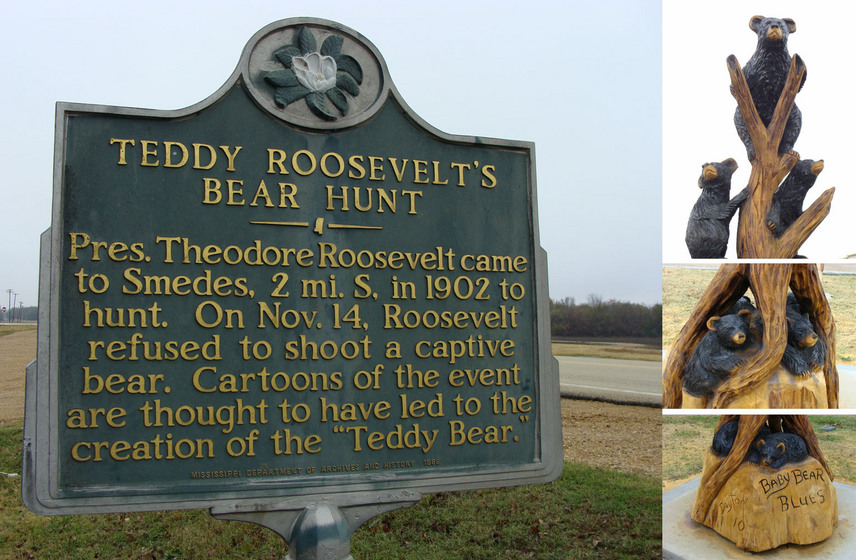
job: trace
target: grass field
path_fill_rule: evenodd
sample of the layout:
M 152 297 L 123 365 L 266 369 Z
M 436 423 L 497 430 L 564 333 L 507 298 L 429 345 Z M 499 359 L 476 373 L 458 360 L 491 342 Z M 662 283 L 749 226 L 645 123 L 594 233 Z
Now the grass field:
M 663 420 L 663 488 L 667 490 L 682 482 L 701 474 L 702 470 L 704 452 L 711 444 L 718 416 L 674 416 L 664 415 Z M 822 451 L 836 481 L 852 484 L 856 484 L 856 464 L 853 459 L 856 446 L 856 416 L 828 416 L 824 415 L 810 417 Z M 836 430 L 826 431 L 820 428 L 833 426 Z
M 692 312 L 716 272 L 714 269 L 694 269 L 670 267 L 663 267 L 663 346 L 670 347 Z M 845 275 L 823 274 L 822 279 L 823 285 L 836 325 L 836 362 L 843 364 L 856 364 L 856 275 Z
M 38 326 L 34 324 L 5 324 L 0 324 L 0 337 L 11 334 L 17 332 L 27 330 L 35 330 Z
M 376 517 L 357 531 L 351 543 L 354 559 L 397 558 L 418 558 L 426 560 L 578 559 L 655 559 L 661 556 L 661 499 L 658 478 L 566 463 L 560 479 L 547 485 L 426 495 L 417 505 Z M 0 476 L 0 559 L 56 559 L 69 560 L 114 559 L 283 559 L 286 551 L 286 544 L 273 532 L 254 525 L 214 520 L 203 511 L 39 517 L 26 510 L 20 500 L 20 477 Z M 0 473 L 20 473 L 21 422 L 0 425 Z
M 583 356 L 603 358 L 651 361 L 660 361 L 662 356 L 662 349 L 658 346 L 654 346 L 635 343 L 613 342 L 568 342 L 552 341 L 552 353 L 556 356 Z

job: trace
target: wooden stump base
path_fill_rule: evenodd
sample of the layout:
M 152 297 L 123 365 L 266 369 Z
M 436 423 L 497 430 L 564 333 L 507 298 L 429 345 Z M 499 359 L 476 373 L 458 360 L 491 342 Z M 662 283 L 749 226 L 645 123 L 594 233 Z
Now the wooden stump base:
M 838 514 L 836 493 L 827 471 L 815 458 L 809 457 L 801 462 L 789 464 L 780 470 L 773 471 L 752 463 L 743 462 L 724 486 L 712 503 L 704 520 L 695 519 L 735 543 L 738 548 L 754 552 L 769 550 L 788 543 L 803 545 L 820 542 L 833 534 Z M 705 456 L 702 483 L 708 479 L 723 460 L 707 449 Z
M 817 368 L 808 375 L 801 377 L 792 376 L 784 367 L 779 367 L 775 373 L 771 376 L 768 382 L 745 392 L 731 401 L 726 408 L 756 409 L 761 408 L 779 409 L 786 408 L 803 408 L 807 409 L 822 408 L 828 408 L 827 389 L 826 381 L 822 368 Z M 696 397 L 683 390 L 682 408 L 712 408 L 711 398 Z

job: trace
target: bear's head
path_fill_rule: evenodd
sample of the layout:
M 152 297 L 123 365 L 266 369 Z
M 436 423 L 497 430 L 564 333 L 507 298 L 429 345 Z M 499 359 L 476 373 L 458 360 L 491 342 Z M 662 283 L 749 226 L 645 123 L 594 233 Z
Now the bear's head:
M 823 160 L 817 160 L 805 159 L 797 162 L 790 172 L 788 178 L 788 182 L 804 192 L 813 186 L 817 177 L 824 168 L 824 164 Z
M 731 177 L 738 166 L 736 161 L 731 157 L 721 162 L 711 162 L 705 163 L 702 167 L 702 173 L 699 178 L 698 185 L 700 189 L 726 187 L 730 191 L 730 183 Z
M 751 342 L 752 334 L 749 327 L 751 322 L 752 313 L 746 309 L 742 309 L 738 313 L 721 316 L 714 316 L 709 318 L 707 322 L 707 328 L 715 334 L 718 341 L 723 347 L 735 350 L 746 346 L 747 342 Z
M 758 453 L 761 465 L 768 467 L 777 459 L 785 455 L 786 451 L 786 445 L 784 441 L 772 442 L 768 445 L 763 438 L 755 441 L 755 448 Z
M 795 22 L 791 19 L 787 18 L 775 18 L 756 15 L 751 18 L 749 24 L 751 30 L 755 32 L 758 37 L 758 45 L 767 48 L 777 46 L 782 47 L 786 47 L 789 34 L 796 32 Z
M 808 348 L 813 346 L 818 342 L 818 337 L 813 328 L 807 313 L 790 316 L 787 317 L 788 327 L 788 341 L 792 344 L 800 348 Z

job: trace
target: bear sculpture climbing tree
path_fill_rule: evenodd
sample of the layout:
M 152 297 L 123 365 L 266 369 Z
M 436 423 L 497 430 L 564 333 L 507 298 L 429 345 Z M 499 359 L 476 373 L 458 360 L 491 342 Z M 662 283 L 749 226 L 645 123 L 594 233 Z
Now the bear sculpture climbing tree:
M 741 407 L 782 408 L 838 407 L 838 375 L 835 365 L 835 324 L 823 290 L 817 265 L 785 263 L 738 263 L 722 265 L 677 337 L 665 364 L 663 378 L 664 407 L 679 408 L 685 405 L 682 388 L 685 369 L 697 345 L 708 331 L 707 324 L 710 317 L 724 314 L 748 289 L 753 293 L 763 326 L 762 343 L 757 353 L 745 359 L 703 402 L 688 405 L 722 408 L 733 406 L 736 398 L 749 392 L 764 393 L 764 388 L 779 368 L 788 340 L 786 304 L 789 287 L 808 316 L 819 340 L 826 348 L 822 377 L 825 382 L 825 399 L 799 391 L 765 400 L 759 397 L 755 402 L 740 401 Z M 732 92 L 753 148 L 750 152 L 752 170 L 746 190 L 746 200 L 740 209 L 736 238 L 737 256 L 741 259 L 793 259 L 802 245 L 828 214 L 835 188 L 827 189 L 783 231 L 771 226 L 769 216 L 775 191 L 799 160 L 799 155 L 793 151 L 778 152 L 798 92 L 805 78 L 806 66 L 797 54 L 791 58 L 785 83 L 768 126 L 760 117 L 742 68 L 733 54 L 727 60 Z

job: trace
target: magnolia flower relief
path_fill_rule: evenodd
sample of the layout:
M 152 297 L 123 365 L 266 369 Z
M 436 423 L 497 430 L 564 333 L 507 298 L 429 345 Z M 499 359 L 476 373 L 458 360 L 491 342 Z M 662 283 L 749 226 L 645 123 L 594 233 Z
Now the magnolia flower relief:
M 314 34 L 304 26 L 297 31 L 293 44 L 276 50 L 273 55 L 286 69 L 263 72 L 264 80 L 274 87 L 274 101 L 281 108 L 301 99 L 305 99 L 307 106 L 319 118 L 332 121 L 338 118 L 327 106 L 328 99 L 343 117 L 348 114 L 349 106 L 347 94 L 353 97 L 358 96 L 363 77 L 362 68 L 355 58 L 341 52 L 343 41 L 342 36 L 330 35 L 325 39 L 319 51 Z

